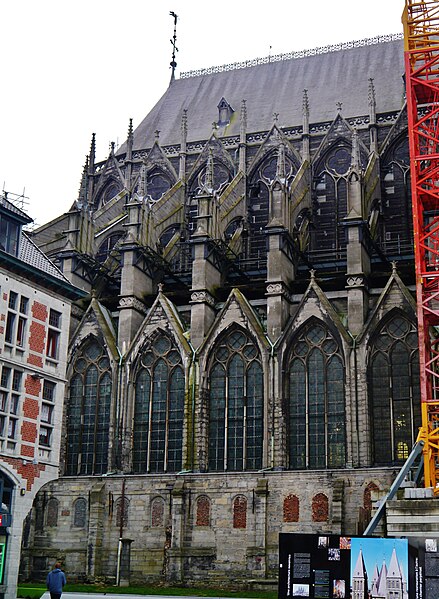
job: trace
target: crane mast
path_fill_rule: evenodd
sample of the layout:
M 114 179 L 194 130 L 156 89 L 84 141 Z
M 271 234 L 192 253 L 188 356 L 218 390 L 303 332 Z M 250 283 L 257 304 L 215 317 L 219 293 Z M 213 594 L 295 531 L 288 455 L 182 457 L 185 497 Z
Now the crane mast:
M 406 0 L 403 15 L 408 123 L 415 263 L 420 370 L 422 426 L 417 440 L 423 441 L 424 479 L 425 487 L 432 487 L 435 495 L 439 495 L 439 2 L 435 0 L 416 1 Z

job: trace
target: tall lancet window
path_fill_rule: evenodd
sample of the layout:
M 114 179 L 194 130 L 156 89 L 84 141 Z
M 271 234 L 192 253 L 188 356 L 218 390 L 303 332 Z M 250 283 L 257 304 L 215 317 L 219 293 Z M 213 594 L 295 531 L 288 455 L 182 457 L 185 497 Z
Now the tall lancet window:
M 182 468 L 183 429 L 185 382 L 181 356 L 172 338 L 161 332 L 143 349 L 135 382 L 135 402 L 133 432 L 133 469 L 134 473 L 151 472 L 179 472 Z
M 345 413 L 344 368 L 338 343 L 327 327 L 313 319 L 301 330 L 292 347 L 288 367 L 288 406 L 289 434 L 289 464 L 291 469 L 339 468 L 344 466 L 346 457 L 345 436 Z
M 209 373 L 210 387 L 209 416 L 209 471 L 236 471 L 258 469 L 262 467 L 264 397 L 263 388 L 263 374 L 258 348 L 248 334 L 240 329 L 233 329 L 221 339 L 214 349 Z
M 312 235 L 312 250 L 317 257 L 330 253 L 334 259 L 342 257 L 346 247 L 346 232 L 342 222 L 347 213 L 347 179 L 352 159 L 352 148 L 345 140 L 339 139 L 317 164 L 315 170 L 316 175 L 314 179 L 314 196 L 315 206 L 314 221 L 315 225 Z M 363 168 L 366 166 L 365 157 L 361 154 L 360 161 Z
M 418 342 L 416 326 L 402 314 L 398 313 L 385 322 L 375 336 L 370 349 L 369 368 L 368 368 L 374 463 L 380 465 L 401 463 L 406 460 L 416 439 L 421 422 L 420 407 Z
M 103 347 L 96 340 L 87 343 L 74 361 L 73 372 L 70 382 L 70 394 L 67 409 L 67 441 L 66 474 L 70 475 L 81 474 L 85 475 L 106 473 L 108 466 L 108 458 L 110 414 L 112 383 L 109 359 Z

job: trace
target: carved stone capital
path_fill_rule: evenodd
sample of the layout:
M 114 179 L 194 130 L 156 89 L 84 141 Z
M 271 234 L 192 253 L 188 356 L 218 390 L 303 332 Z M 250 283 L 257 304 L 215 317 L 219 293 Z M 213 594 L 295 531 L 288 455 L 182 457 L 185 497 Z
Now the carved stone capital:
M 266 296 L 282 296 L 289 300 L 290 298 L 290 294 L 288 289 L 284 283 L 280 282 L 276 283 L 271 283 L 267 284 L 266 291 Z
M 350 288 L 364 286 L 365 282 L 365 277 L 362 275 L 348 275 L 346 279 L 347 288 L 348 287 L 352 287 Z
M 139 300 L 133 296 L 125 296 L 120 298 L 119 303 L 119 309 L 133 309 L 141 313 L 146 315 L 147 309 L 145 305 Z
M 209 306 L 214 307 L 215 305 L 215 300 L 213 296 L 207 291 L 205 290 L 201 290 L 203 291 L 196 291 L 192 292 L 191 297 L 190 303 L 207 303 Z

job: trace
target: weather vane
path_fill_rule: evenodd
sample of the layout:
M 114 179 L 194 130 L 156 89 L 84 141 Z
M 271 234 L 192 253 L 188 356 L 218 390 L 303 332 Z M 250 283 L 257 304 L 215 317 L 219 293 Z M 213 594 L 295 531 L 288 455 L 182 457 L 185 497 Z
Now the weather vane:
M 176 59 L 175 61 L 176 53 L 177 51 L 178 53 L 178 49 L 176 46 L 176 38 L 177 40 L 176 29 L 178 16 L 175 12 L 171 11 L 170 12 L 170 16 L 172 16 L 174 20 L 174 32 L 173 37 L 170 41 L 173 47 L 172 58 L 170 65 L 172 69 L 171 78 L 171 84 L 173 80 L 174 82 L 175 76 L 175 71 L 177 64 Z

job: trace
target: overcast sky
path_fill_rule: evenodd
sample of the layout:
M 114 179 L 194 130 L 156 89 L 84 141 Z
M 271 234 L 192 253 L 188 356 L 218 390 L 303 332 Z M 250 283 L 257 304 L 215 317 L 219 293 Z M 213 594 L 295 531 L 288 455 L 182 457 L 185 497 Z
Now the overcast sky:
M 0 157 L 0 184 L 5 191 L 27 196 L 25 209 L 40 225 L 68 210 L 77 196 L 85 156 L 88 152 L 92 133 L 97 133 L 97 161 L 106 159 L 112 140 L 118 145 L 125 140 L 130 117 L 136 127 L 165 91 L 169 83 L 173 21 L 170 10 L 178 13 L 177 40 L 177 72 L 264 56 L 276 54 L 402 31 L 401 18 L 405 0 L 231 0 L 4 0 L 0 2 L 1 44 Z

